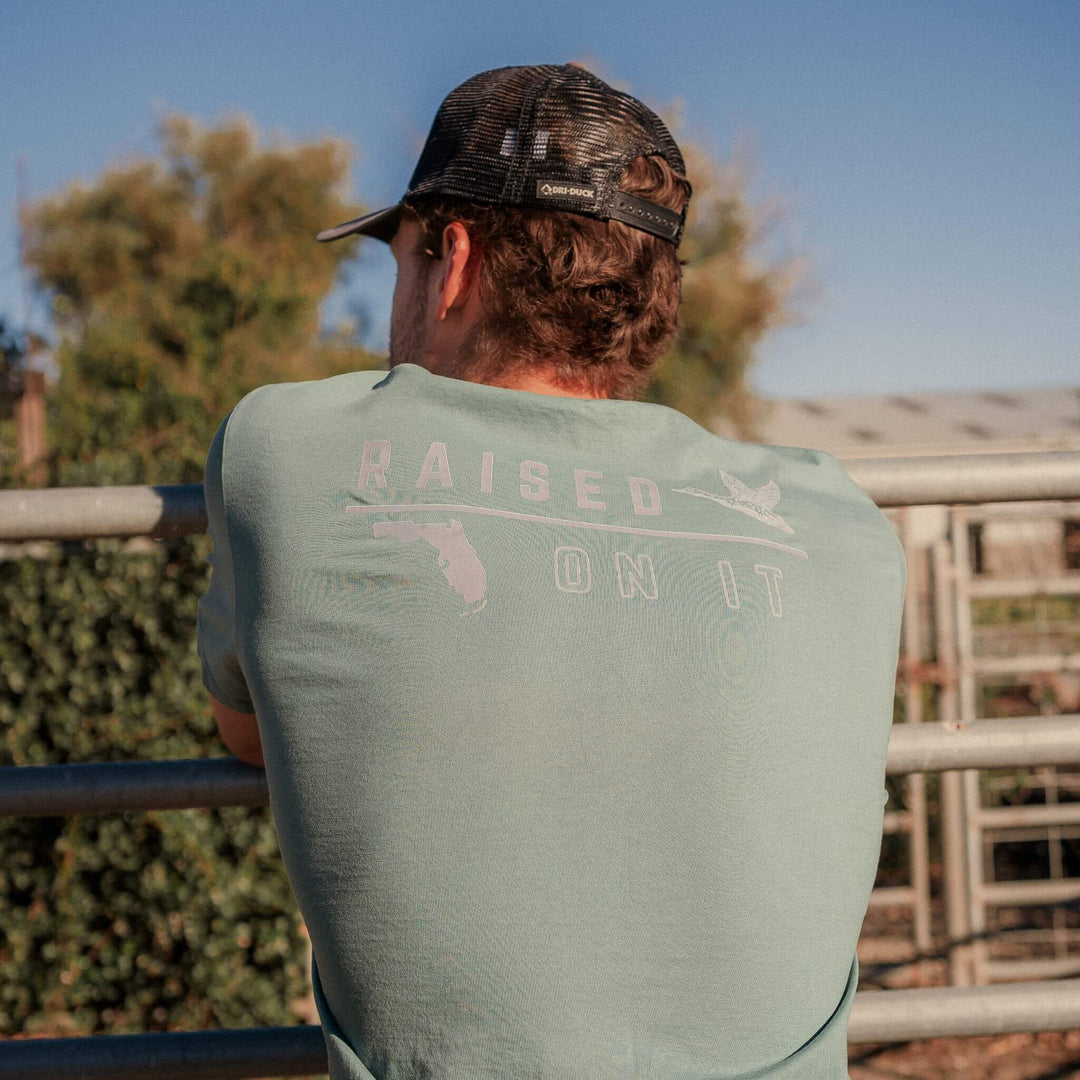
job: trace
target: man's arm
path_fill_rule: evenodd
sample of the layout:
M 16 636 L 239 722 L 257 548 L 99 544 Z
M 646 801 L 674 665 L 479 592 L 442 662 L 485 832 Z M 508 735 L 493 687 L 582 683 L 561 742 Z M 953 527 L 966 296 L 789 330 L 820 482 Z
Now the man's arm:
M 253 765 L 264 768 L 264 760 L 256 714 L 239 712 L 228 707 L 210 695 L 211 708 L 221 736 L 227 747 L 235 756 Z
M 238 655 L 236 636 L 235 578 L 224 496 L 222 470 L 226 419 L 219 427 L 210 446 L 204 472 L 204 483 L 209 535 L 214 545 L 209 557 L 212 571 L 207 590 L 199 600 L 197 622 L 197 646 L 203 682 L 209 694 L 212 714 L 226 747 L 240 759 L 259 767 L 265 767 L 256 715 Z

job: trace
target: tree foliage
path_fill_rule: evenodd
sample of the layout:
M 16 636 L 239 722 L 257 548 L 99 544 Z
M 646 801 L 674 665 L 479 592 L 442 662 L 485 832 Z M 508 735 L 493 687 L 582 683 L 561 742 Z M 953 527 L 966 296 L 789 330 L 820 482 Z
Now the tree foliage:
M 20 338 L 7 324 L 4 319 L 0 317 L 0 469 L 5 468 L 5 459 L 8 459 L 8 467 L 15 462 L 15 441 L 13 429 L 6 425 L 12 418 L 14 401 L 21 388 L 21 376 L 20 363 L 26 349 Z
M 684 265 L 680 329 L 673 346 L 657 366 L 644 398 L 681 410 L 702 425 L 739 439 L 756 440 L 767 406 L 753 391 L 748 378 L 759 342 L 769 330 L 793 319 L 789 300 L 803 273 L 799 259 L 782 256 L 766 262 L 760 251 L 770 224 L 763 207 L 752 205 L 747 194 L 745 168 L 735 161 L 718 162 L 690 140 L 679 138 L 694 191 L 679 252 Z
M 306 994 L 306 945 L 267 809 L 225 808 L 0 820 L 0 1033 L 65 1035 L 296 1023 L 296 1006 Z M 192 645 L 196 603 L 206 582 L 204 537 L 166 542 L 148 553 L 124 552 L 120 540 L 56 547 L 40 557 L 0 560 L 0 591 L 7 617 L 0 622 L 0 765 L 86 761 L 188 758 L 225 754 L 199 685 L 198 660 Z
M 52 295 L 61 376 L 50 414 L 54 484 L 191 481 L 200 478 L 207 445 L 217 423 L 247 390 L 267 382 L 313 378 L 380 364 L 381 359 L 339 340 L 322 340 L 318 333 L 319 306 L 354 247 L 348 243 L 320 245 L 312 237 L 327 224 L 361 212 L 340 196 L 349 163 L 345 147 L 335 141 L 261 149 L 249 124 L 239 119 L 205 130 L 184 116 L 171 115 L 162 123 L 162 156 L 113 168 L 90 187 L 75 186 L 30 208 L 25 221 L 28 258 L 40 285 Z

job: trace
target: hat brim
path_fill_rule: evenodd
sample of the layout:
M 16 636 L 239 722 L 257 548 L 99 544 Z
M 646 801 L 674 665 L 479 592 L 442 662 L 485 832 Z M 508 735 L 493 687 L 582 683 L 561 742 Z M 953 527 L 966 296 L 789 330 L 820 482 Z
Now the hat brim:
M 324 230 L 317 234 L 316 239 L 322 242 L 332 241 L 350 235 L 359 234 L 373 237 L 389 244 L 397 230 L 400 217 L 401 203 L 363 216 Z

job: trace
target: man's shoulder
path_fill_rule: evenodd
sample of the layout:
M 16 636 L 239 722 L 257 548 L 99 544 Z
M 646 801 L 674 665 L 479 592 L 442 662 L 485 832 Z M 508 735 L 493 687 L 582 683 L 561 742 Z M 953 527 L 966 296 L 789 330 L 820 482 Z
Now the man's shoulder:
M 370 369 L 349 372 L 323 379 L 265 384 L 250 391 L 239 400 L 230 414 L 229 423 L 230 438 L 242 431 L 246 434 L 285 423 L 295 426 L 303 417 L 333 409 L 340 409 L 364 397 L 388 375 L 384 369 Z
M 326 402 L 336 402 L 367 393 L 389 374 L 383 369 L 366 369 L 343 373 L 323 379 L 265 384 L 250 391 L 237 403 L 234 412 L 242 412 L 246 415 L 256 415 L 277 409 L 319 405 Z
M 797 476 L 830 496 L 878 509 L 872 498 L 851 478 L 842 461 L 827 451 L 810 448 L 768 444 L 761 444 L 762 449 L 771 453 L 778 468 Z
M 728 444 L 722 456 L 734 463 L 739 462 L 756 474 L 768 475 L 780 484 L 825 499 L 839 498 L 872 503 L 868 496 L 851 479 L 838 459 L 828 452 L 814 448 L 764 443 L 738 442 L 717 437 Z
M 863 544 L 872 534 L 885 544 L 892 547 L 896 562 L 905 563 L 903 546 L 895 528 L 885 513 L 868 493 L 852 479 L 842 460 L 824 450 L 759 443 L 761 450 L 768 454 L 781 490 L 787 482 L 788 490 L 798 489 L 824 511 L 839 533 L 849 534 Z

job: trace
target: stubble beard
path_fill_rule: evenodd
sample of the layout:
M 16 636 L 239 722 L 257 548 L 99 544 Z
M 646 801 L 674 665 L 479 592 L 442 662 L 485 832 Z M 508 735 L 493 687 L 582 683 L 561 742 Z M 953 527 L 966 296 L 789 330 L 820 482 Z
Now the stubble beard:
M 391 368 L 403 363 L 410 363 L 426 367 L 424 354 L 426 346 L 426 336 L 422 310 L 417 303 L 408 303 L 392 313 L 389 341 L 389 362 Z
M 427 294 L 426 278 L 421 275 L 413 285 L 414 293 L 399 298 L 392 311 L 389 339 L 389 368 L 405 363 L 415 364 L 435 373 L 450 377 L 485 381 L 480 372 L 473 370 L 474 365 L 471 360 L 477 342 L 482 332 L 482 327 L 478 324 L 469 331 L 454 357 L 442 357 L 437 360 L 428 354 L 428 328 L 425 321 L 425 311 L 423 299 Z

